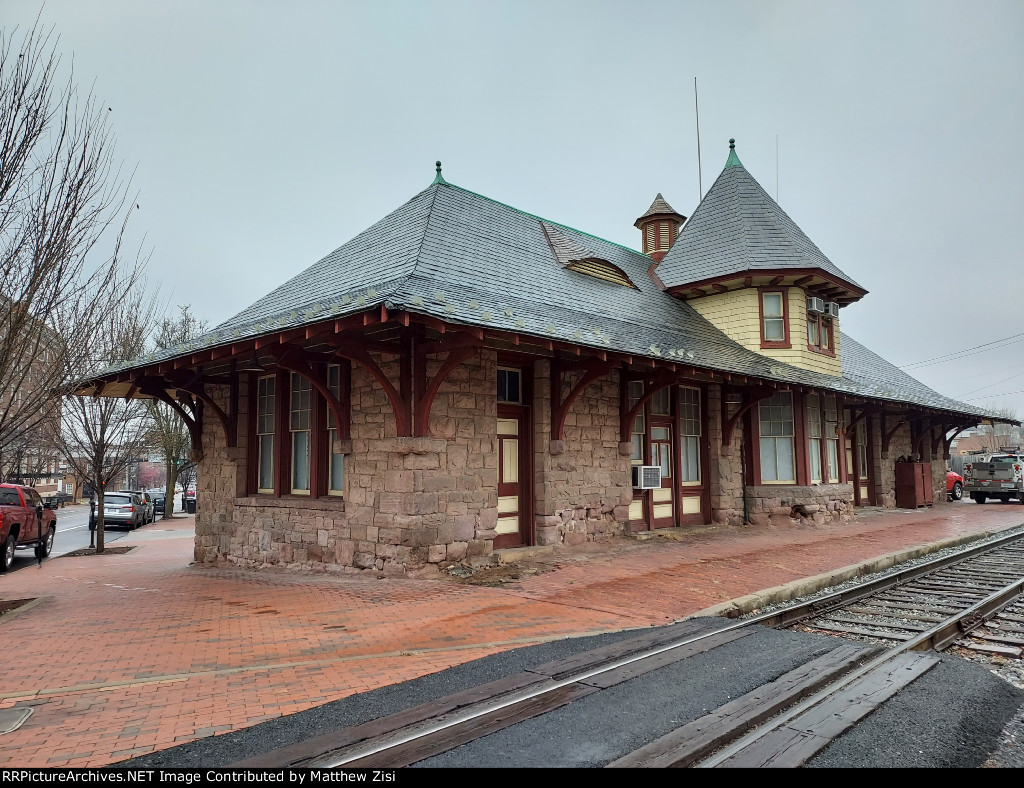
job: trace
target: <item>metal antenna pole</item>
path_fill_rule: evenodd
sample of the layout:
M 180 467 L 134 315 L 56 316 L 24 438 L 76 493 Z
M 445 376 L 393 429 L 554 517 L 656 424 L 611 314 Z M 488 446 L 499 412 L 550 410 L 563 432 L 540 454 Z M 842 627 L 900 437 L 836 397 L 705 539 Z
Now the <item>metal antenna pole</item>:
M 699 194 L 698 203 L 702 200 L 703 194 L 702 186 L 701 163 L 700 143 L 699 124 L 699 112 L 697 88 L 697 77 L 694 78 L 695 102 L 695 114 L 696 122 L 697 144 L 698 166 L 698 176 Z

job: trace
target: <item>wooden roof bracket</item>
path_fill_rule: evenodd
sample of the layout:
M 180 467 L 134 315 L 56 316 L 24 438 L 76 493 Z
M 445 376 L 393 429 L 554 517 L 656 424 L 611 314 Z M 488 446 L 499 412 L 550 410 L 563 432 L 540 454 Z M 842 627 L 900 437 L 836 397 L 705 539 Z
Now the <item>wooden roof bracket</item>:
M 721 402 L 722 412 L 722 445 L 727 446 L 731 445 L 733 433 L 736 425 L 742 417 L 762 400 L 773 395 L 777 389 L 770 386 L 760 386 L 743 391 L 743 400 L 739 409 L 729 418 L 727 411 L 727 398 L 723 394 Z
M 620 410 L 620 442 L 626 443 L 631 441 L 631 427 L 636 417 L 650 399 L 660 390 L 679 382 L 680 376 L 676 373 L 663 369 L 651 378 L 647 379 L 644 394 L 631 409 L 626 410 L 626 402 L 622 403 Z
M 172 373 L 168 377 L 168 382 L 178 390 L 186 391 L 194 396 L 211 408 L 221 424 L 224 431 L 226 448 L 235 448 L 237 444 L 237 434 L 238 382 L 237 373 L 232 374 L 229 408 L 230 413 L 225 413 L 218 403 L 205 391 L 205 385 L 198 371 L 188 380 L 184 380 Z
M 191 442 L 191 454 L 190 459 L 197 463 L 201 462 L 204 456 L 202 441 L 203 417 L 203 400 L 195 401 L 189 396 L 185 402 L 191 412 L 186 411 L 182 404 L 170 396 L 165 387 L 170 382 L 156 378 L 148 377 L 140 381 L 140 391 L 168 405 L 181 417 L 189 431 Z
M 569 370 L 564 367 L 562 362 L 557 356 L 551 360 L 550 384 L 551 388 L 550 406 L 551 410 L 551 440 L 564 440 L 564 430 L 566 418 L 573 403 L 590 384 L 618 367 L 618 362 L 603 361 L 598 359 L 590 359 L 582 365 L 583 375 L 563 400 L 561 395 L 563 376 Z
M 412 411 L 409 400 L 403 397 L 395 387 L 388 379 L 385 373 L 367 351 L 348 343 L 335 347 L 335 355 L 356 362 L 362 366 L 378 381 L 388 398 L 393 410 L 396 421 L 397 437 L 412 437 Z M 346 416 L 348 411 L 346 407 Z
M 881 459 L 888 459 L 891 441 L 898 429 L 908 422 L 906 414 L 883 414 L 886 418 L 890 415 L 895 416 L 896 420 L 893 426 L 890 430 L 886 430 L 885 425 L 885 420 L 883 419 L 881 434 L 882 439 L 881 454 Z
M 885 413 L 885 405 L 863 405 L 859 411 L 854 412 L 851 407 L 851 414 L 853 417 L 850 423 L 844 427 L 844 436 L 848 437 L 852 435 L 857 424 L 869 416 L 879 413 Z
M 300 375 L 308 380 L 311 386 L 323 396 L 334 417 L 338 432 L 338 437 L 347 440 L 350 436 L 350 429 L 349 408 L 335 397 L 325 382 L 310 365 L 303 351 L 296 347 L 279 347 L 267 349 L 283 369 Z
M 466 344 L 452 343 L 445 360 L 431 381 L 425 387 L 421 395 L 416 399 L 414 417 L 414 436 L 419 437 L 429 437 L 429 419 L 434 399 L 441 385 L 455 367 L 477 354 L 477 349 L 482 346 L 482 340 L 471 338 Z M 438 352 L 445 349 L 442 343 L 428 343 L 416 348 L 418 370 L 422 370 L 421 374 L 425 376 L 425 357 L 427 353 Z
M 975 426 L 975 422 L 964 423 L 962 422 L 950 428 L 953 431 L 943 439 L 943 459 L 947 460 L 951 458 L 951 444 L 961 432 L 971 427 Z

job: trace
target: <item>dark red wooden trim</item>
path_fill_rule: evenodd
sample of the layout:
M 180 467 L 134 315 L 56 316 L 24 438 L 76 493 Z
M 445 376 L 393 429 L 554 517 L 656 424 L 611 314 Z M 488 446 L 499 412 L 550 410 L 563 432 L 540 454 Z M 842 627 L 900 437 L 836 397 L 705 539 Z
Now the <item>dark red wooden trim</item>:
M 319 498 L 327 495 L 332 447 L 329 440 L 327 412 L 328 407 L 326 399 L 321 395 L 311 397 L 310 454 L 310 491 L 309 498 Z M 326 370 L 320 364 L 313 370 L 318 376 L 326 379 Z
M 788 349 L 792 347 L 790 324 L 788 288 L 784 287 L 757 287 L 758 295 L 759 317 L 759 327 L 762 349 Z M 784 337 L 782 341 L 770 341 L 765 338 L 764 325 L 764 307 L 763 296 L 770 293 L 781 293 L 783 307 Z
M 738 272 L 712 277 L 683 285 L 678 285 L 670 288 L 666 291 L 673 295 L 684 295 L 699 288 L 706 288 L 716 283 L 726 284 L 733 281 L 744 281 L 745 286 L 751 287 L 753 282 L 753 276 L 764 277 L 770 276 L 774 278 L 782 277 L 781 282 L 790 277 L 802 277 L 811 276 L 831 285 L 838 289 L 841 294 L 840 300 L 855 301 L 867 294 L 866 290 L 841 281 L 820 269 L 814 268 L 802 269 L 779 269 Z
M 562 381 L 562 375 L 566 371 L 558 359 L 553 359 L 551 365 L 551 439 L 556 440 L 564 440 L 564 426 L 569 410 L 577 397 L 592 383 L 617 368 L 617 362 L 592 361 L 586 365 L 584 373 L 578 382 L 568 393 L 563 401 L 561 397 Z
M 645 383 L 645 389 L 643 397 L 626 413 L 624 419 L 620 413 L 620 441 L 625 442 L 631 441 L 631 428 L 634 419 L 646 405 L 656 392 L 668 386 L 674 385 L 679 379 L 678 375 L 665 370 L 649 378 L 632 378 L 636 379 L 643 379 Z M 645 418 L 645 423 L 649 435 L 650 418 Z
M 429 435 L 429 417 L 433 402 L 440 386 L 455 367 L 477 354 L 477 347 L 464 347 L 450 351 L 446 359 L 427 387 L 423 394 L 417 401 L 414 420 L 416 437 L 425 437 Z
M 806 417 L 803 395 L 796 392 L 791 392 L 794 424 L 794 460 L 796 481 L 797 485 L 806 486 L 810 485 L 809 460 L 809 453 L 807 440 Z
M 246 491 L 249 495 L 258 495 L 258 457 L 259 451 L 257 431 L 258 381 L 262 375 L 255 373 L 248 373 L 248 390 L 247 433 L 248 437 L 246 449 L 246 474 L 247 478 Z
M 269 350 L 275 358 L 279 366 L 289 371 L 299 374 L 309 380 L 311 385 L 326 401 L 334 416 L 339 429 L 339 438 L 349 438 L 348 427 L 349 421 L 348 406 L 335 398 L 328 388 L 326 380 L 313 369 L 307 356 L 301 349 L 294 347 L 279 348 Z M 341 433 L 344 424 L 345 434 Z
M 383 371 L 373 358 L 365 351 L 348 343 L 341 343 L 341 347 L 336 346 L 335 353 L 339 356 L 360 364 L 375 378 L 382 387 L 393 409 L 396 421 L 396 431 L 398 437 L 412 437 L 412 411 L 410 402 L 402 398 L 399 392 L 389 380 Z
M 723 446 L 730 445 L 735 425 L 746 413 L 751 411 L 760 401 L 773 395 L 778 390 L 773 387 L 762 386 L 743 392 L 743 401 L 739 409 L 731 417 L 727 417 L 727 406 L 724 386 L 722 396 L 723 420 L 722 436 Z M 756 478 L 760 479 L 759 474 Z
M 906 416 L 898 414 L 891 414 L 897 419 L 891 430 L 886 431 L 886 420 L 883 418 L 881 429 L 882 429 L 882 436 L 881 455 L 883 459 L 888 459 L 889 452 L 891 441 L 898 429 L 903 425 L 908 423 Z
M 276 372 L 275 389 L 275 453 L 274 496 L 279 498 L 284 494 L 291 494 L 291 441 L 290 418 L 290 378 L 291 372 L 279 367 Z

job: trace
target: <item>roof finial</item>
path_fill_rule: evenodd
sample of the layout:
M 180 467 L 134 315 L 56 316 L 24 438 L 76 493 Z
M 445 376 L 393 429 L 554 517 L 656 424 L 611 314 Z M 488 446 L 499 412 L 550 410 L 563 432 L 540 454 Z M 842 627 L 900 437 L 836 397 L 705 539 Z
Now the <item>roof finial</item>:
M 735 148 L 735 140 L 734 138 L 730 138 L 729 143 L 730 150 L 736 149 Z M 440 165 L 440 162 L 438 162 L 438 165 Z
M 432 184 L 445 184 L 447 183 L 444 179 L 441 172 L 442 170 L 442 164 L 439 159 L 436 163 L 436 174 Z
M 735 151 L 735 139 L 730 137 L 729 144 L 729 155 L 725 167 L 726 168 L 733 166 L 742 166 L 742 165 Z

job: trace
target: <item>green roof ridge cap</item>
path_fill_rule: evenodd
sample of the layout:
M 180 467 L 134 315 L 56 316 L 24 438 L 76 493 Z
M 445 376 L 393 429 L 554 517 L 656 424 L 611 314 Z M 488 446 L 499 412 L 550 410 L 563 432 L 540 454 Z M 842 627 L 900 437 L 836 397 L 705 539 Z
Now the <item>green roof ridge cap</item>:
M 632 248 L 575 228 L 565 224 L 558 222 L 533 214 L 500 201 L 446 181 L 441 181 L 443 185 L 451 187 L 473 195 L 510 209 L 525 216 L 563 228 L 587 237 L 595 239 L 600 241 L 639 255 L 643 254 L 637 250 Z

